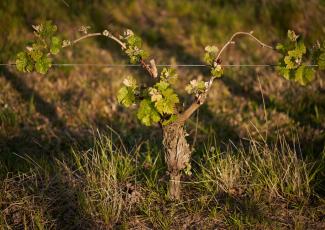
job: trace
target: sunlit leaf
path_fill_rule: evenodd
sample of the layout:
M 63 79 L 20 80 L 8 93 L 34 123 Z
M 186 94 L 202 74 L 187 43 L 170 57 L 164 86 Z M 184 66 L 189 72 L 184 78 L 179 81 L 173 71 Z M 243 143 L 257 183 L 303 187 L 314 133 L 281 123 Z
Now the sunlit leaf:
M 39 26 L 38 34 L 43 38 L 51 38 L 57 30 L 57 26 L 52 24 L 52 21 L 47 21 L 45 22 L 40 25 Z
M 318 61 L 319 69 L 321 70 L 325 70 L 325 52 L 324 52 L 320 54 Z
M 33 71 L 34 67 L 34 64 L 32 60 L 26 52 L 21 52 L 17 54 L 16 61 L 16 67 L 18 71 L 23 72 L 29 72 Z
M 180 102 L 178 97 L 171 88 L 169 88 L 161 92 L 163 96 L 164 97 L 160 100 L 155 102 L 155 106 L 157 110 L 160 114 L 173 114 L 175 111 L 175 105 Z
M 42 58 L 43 54 L 43 53 L 40 47 L 35 44 L 34 44 L 31 51 L 29 52 L 32 59 L 36 62 Z
M 60 53 L 59 52 L 62 47 L 62 42 L 61 38 L 54 36 L 53 38 L 52 36 L 51 43 L 50 51 L 53 55 L 54 54 Z
M 123 106 L 128 107 L 135 103 L 135 96 L 134 91 L 131 87 L 123 86 L 118 92 L 117 99 L 119 103 L 125 105 Z
M 137 114 L 138 119 L 142 122 L 141 123 L 147 126 L 149 126 L 153 124 L 151 123 L 156 123 L 160 121 L 160 119 L 161 119 L 159 114 L 155 108 L 153 103 L 149 100 L 147 99 L 145 99 L 141 101 L 139 107 Z
M 47 73 L 49 69 L 52 65 L 51 60 L 49 57 L 45 56 L 42 57 L 42 58 L 38 60 L 35 64 L 35 69 L 38 73 L 45 74 Z
M 311 67 L 307 67 L 303 65 L 296 70 L 295 75 L 295 81 L 299 83 L 299 84 L 304 86 L 314 79 L 314 76 L 315 72 Z
M 162 80 L 167 82 L 171 84 L 174 84 L 176 81 L 178 77 L 175 69 L 173 68 L 163 68 L 162 73 L 161 71 L 160 79 L 162 79 Z
M 294 31 L 290 30 L 288 30 L 288 35 L 287 33 L 288 38 L 292 41 L 296 41 L 297 40 L 299 36 L 297 35 L 296 34 Z

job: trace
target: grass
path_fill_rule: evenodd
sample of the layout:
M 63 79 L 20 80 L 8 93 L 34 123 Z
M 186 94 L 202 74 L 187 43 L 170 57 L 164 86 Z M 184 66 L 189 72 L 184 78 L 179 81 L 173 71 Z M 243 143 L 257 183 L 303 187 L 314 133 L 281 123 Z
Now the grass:
M 166 196 L 167 178 L 161 146 L 161 133 L 158 127 L 146 128 L 139 124 L 134 115 L 135 111 L 122 108 L 116 101 L 116 93 L 125 75 L 131 75 L 145 82 L 143 72 L 138 68 L 56 67 L 46 76 L 17 73 L 13 67 L 0 67 L 0 229 L 147 229 L 203 229 L 227 228 L 232 229 L 324 229 L 324 129 L 325 119 L 324 72 L 319 73 L 314 82 L 306 87 L 300 87 L 279 77 L 272 69 L 227 68 L 223 78 L 215 82 L 207 102 L 186 126 L 190 141 L 197 140 L 193 157 L 193 176 L 184 177 L 182 200 L 172 203 Z M 286 36 L 287 29 L 293 29 L 306 36 L 308 44 L 324 37 L 324 1 L 258 1 L 254 3 L 234 0 L 228 1 L 94 1 L 90 4 L 80 1 L 27 1 L 3 0 L 0 4 L 0 62 L 13 62 L 16 54 L 32 36 L 31 26 L 47 18 L 54 21 L 65 38 L 77 38 L 80 25 L 90 25 L 92 33 L 108 28 L 116 34 L 129 27 L 143 38 L 145 47 L 158 63 L 201 63 L 204 45 L 215 44 L 219 47 L 236 31 L 252 31 L 267 44 L 275 44 Z M 91 39 L 61 53 L 55 62 L 78 63 L 127 63 L 117 46 L 101 39 Z M 273 63 L 277 56 L 258 47 L 248 39 L 240 40 L 223 55 L 223 64 Z M 182 88 L 193 78 L 209 76 L 204 68 L 177 68 L 180 79 L 175 88 L 187 105 L 191 101 Z
M 163 175 L 164 169 L 161 152 L 152 152 L 149 145 L 136 147 L 131 151 L 126 152 L 122 146 L 116 146 L 109 134 L 97 133 L 93 146 L 87 150 L 72 149 L 69 157 L 56 158 L 52 166 L 45 168 L 29 158 L 30 172 L 14 174 L 9 174 L 1 183 L 1 223 L 4 228 L 22 228 L 26 226 L 37 229 L 66 228 L 94 228 L 98 229 L 113 228 L 149 228 L 164 229 L 195 228 L 203 224 L 208 228 L 244 228 L 259 227 L 273 230 L 273 225 L 280 228 L 317 227 L 322 227 L 321 219 L 324 200 L 315 193 L 317 186 L 316 176 L 323 170 L 324 163 L 303 160 L 298 158 L 299 154 L 286 143 L 284 139 L 279 138 L 279 144 L 272 146 L 252 140 L 246 148 L 229 146 L 227 151 L 221 151 L 212 146 L 207 146 L 205 151 L 195 153 L 204 156 L 196 163 L 193 175 L 184 179 L 182 199 L 178 202 L 172 202 L 167 199 L 165 186 L 167 178 Z M 156 155 L 155 159 L 148 159 L 151 154 Z
M 247 150 L 239 149 L 237 153 L 230 151 L 225 153 L 211 148 L 203 158 L 199 165 L 203 176 L 202 181 L 205 181 L 202 190 L 231 193 L 241 193 L 247 190 L 255 197 L 260 197 L 266 190 L 268 194 L 267 199 L 271 200 L 275 198 L 290 199 L 304 199 L 309 197 L 313 193 L 311 184 L 314 180 L 315 174 L 321 170 L 320 166 L 323 162 L 317 162 L 307 163 L 305 160 L 297 158 L 299 154 L 288 145 L 285 140 L 281 139 L 277 145 L 271 148 L 265 143 L 261 143 L 252 141 Z

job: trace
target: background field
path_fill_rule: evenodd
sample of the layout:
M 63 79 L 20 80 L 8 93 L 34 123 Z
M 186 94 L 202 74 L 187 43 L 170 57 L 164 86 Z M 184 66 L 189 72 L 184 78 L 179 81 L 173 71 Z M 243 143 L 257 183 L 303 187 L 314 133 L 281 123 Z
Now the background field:
M 113 68 L 93 66 L 55 67 L 46 75 L 18 73 L 13 66 L 0 66 L 0 226 L 5 229 L 105 229 L 109 228 L 160 229 L 216 228 L 299 229 L 325 229 L 324 217 L 325 103 L 325 83 L 324 72 L 318 74 L 315 81 L 304 88 L 283 79 L 270 67 L 242 68 L 226 68 L 224 77 L 216 82 L 207 102 L 186 126 L 190 141 L 196 143 L 193 159 L 193 175 L 185 178 L 183 196 L 180 202 L 170 202 L 166 196 L 166 177 L 161 148 L 161 133 L 158 127 L 146 128 L 137 121 L 134 110 L 124 109 L 117 103 L 116 93 L 125 75 L 131 75 L 144 82 L 148 79 L 140 68 Z M 90 26 L 93 33 L 109 28 L 116 35 L 128 27 L 143 38 L 145 48 L 158 64 L 201 64 L 205 45 L 216 44 L 219 48 L 237 31 L 254 31 L 255 36 L 271 45 L 284 40 L 289 28 L 303 35 L 310 47 L 317 40 L 325 40 L 325 4 L 324 0 L 252 1 L 229 0 L 203 1 L 170 0 L 162 1 L 101 1 L 41 0 L 37 1 L 1 0 L 0 5 L 0 63 L 14 62 L 16 53 L 25 47 L 27 40 L 32 38 L 32 26 L 48 19 L 52 20 L 67 39 L 74 39 L 81 35 L 78 29 L 83 25 Z M 127 64 L 127 59 L 116 44 L 104 39 L 88 39 L 61 53 L 55 63 L 106 63 Z M 243 38 L 222 55 L 223 64 L 274 64 L 277 57 L 272 51 L 263 49 L 247 38 Z M 191 100 L 183 90 L 186 83 L 195 78 L 208 79 L 209 69 L 202 67 L 178 67 L 177 71 L 180 77 L 176 87 L 187 105 Z

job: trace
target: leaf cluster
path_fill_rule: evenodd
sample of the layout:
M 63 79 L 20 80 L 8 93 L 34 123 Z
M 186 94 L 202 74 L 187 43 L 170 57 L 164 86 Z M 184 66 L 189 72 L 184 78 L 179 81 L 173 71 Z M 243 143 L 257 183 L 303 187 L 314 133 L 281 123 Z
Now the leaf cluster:
M 189 94 L 194 94 L 197 98 L 202 92 L 203 94 L 206 90 L 208 85 L 208 82 L 205 82 L 201 80 L 199 80 L 193 79 L 195 80 L 191 80 L 189 84 L 185 87 L 186 92 Z
M 322 44 L 321 44 L 318 42 L 314 47 L 312 51 L 312 62 L 314 65 L 318 65 L 318 68 L 321 70 L 325 70 L 325 42 L 324 40 Z
M 124 86 L 119 89 L 117 97 L 118 102 L 122 104 L 126 107 L 128 107 L 135 103 L 136 101 L 136 95 L 140 94 L 139 93 L 138 86 L 136 81 L 133 77 L 129 76 L 123 81 Z
M 147 53 L 145 50 L 141 49 L 142 45 L 142 39 L 138 36 L 137 36 L 130 30 L 126 30 L 123 36 L 121 36 L 121 39 L 125 42 L 126 46 L 125 52 L 128 56 L 130 60 L 130 63 L 133 64 L 139 63 L 141 60 L 147 58 L 148 54 Z
M 306 85 L 314 79 L 315 75 L 315 66 L 310 66 L 316 62 L 321 62 L 322 54 L 325 59 L 324 50 L 320 53 L 321 49 L 319 48 L 317 52 L 319 57 L 315 56 L 315 52 L 307 50 L 303 38 L 295 33 L 294 31 L 288 30 L 288 42 L 284 44 L 277 44 L 276 49 L 283 55 L 280 59 L 279 65 L 276 70 L 287 80 L 292 80 L 302 85 Z M 314 61 L 310 62 L 310 57 L 313 56 Z M 321 64 L 320 67 L 321 70 Z
M 217 59 L 219 49 L 215 46 L 206 46 L 205 49 L 204 60 L 207 64 L 211 66 L 211 73 L 214 78 L 218 78 L 222 76 L 223 72 L 223 70 L 218 60 Z
M 176 104 L 180 103 L 177 95 L 174 91 L 171 86 L 171 82 L 174 82 L 177 78 L 176 70 L 172 69 L 164 68 L 160 75 L 160 81 L 151 87 L 143 89 L 139 87 L 134 79 L 129 77 L 123 81 L 124 86 L 119 90 L 117 98 L 120 103 L 127 107 L 133 104 L 139 103 L 139 107 L 137 113 L 138 118 L 144 125 L 149 126 L 160 121 L 162 125 L 166 125 L 173 121 L 175 121 L 177 117 Z
M 148 90 L 151 97 L 150 97 L 152 102 L 154 103 L 155 107 L 157 110 L 162 116 L 167 115 L 171 115 L 175 113 L 175 106 L 178 102 L 179 104 L 179 99 L 177 95 L 174 91 L 170 86 L 171 85 L 167 82 L 162 80 L 154 85 L 154 87 L 150 87 Z
M 35 71 L 42 74 L 47 74 L 48 70 L 52 65 L 52 61 L 51 56 L 58 54 L 62 46 L 62 39 L 58 36 L 56 36 L 57 26 L 53 25 L 51 21 L 46 21 L 45 23 L 35 26 L 33 26 L 34 30 L 35 39 L 30 45 L 26 47 L 26 51 L 19 52 L 16 57 L 16 66 L 18 71 L 25 72 L 30 72 Z
M 153 102 L 148 99 L 143 99 L 140 103 L 139 108 L 137 113 L 137 117 L 141 122 L 143 124 L 147 126 L 151 126 L 153 124 L 151 123 L 156 123 L 160 121 L 161 119 L 161 118 L 156 108 L 155 107 Z
M 161 71 L 160 79 L 163 81 L 167 82 L 171 84 L 175 84 L 178 78 L 178 76 L 176 72 L 176 69 L 172 68 L 163 68 L 162 73 Z
M 160 81 L 153 86 L 148 88 L 148 94 L 149 98 L 144 100 L 150 100 L 151 110 L 154 110 L 155 112 L 151 111 L 150 115 L 153 117 L 149 120 L 156 122 L 154 118 L 156 118 L 156 112 L 157 112 L 160 118 L 159 120 L 163 125 L 167 125 L 176 120 L 177 118 L 176 104 L 180 103 L 179 102 L 179 98 L 172 88 L 170 84 L 175 82 L 177 78 L 176 70 L 171 68 L 164 68 L 161 73 L 160 77 Z M 145 122 L 149 119 L 145 117 L 146 120 L 143 120 L 139 115 L 144 114 L 142 110 L 146 110 L 146 108 L 141 108 L 141 105 L 138 112 L 138 117 L 144 125 L 149 125 Z

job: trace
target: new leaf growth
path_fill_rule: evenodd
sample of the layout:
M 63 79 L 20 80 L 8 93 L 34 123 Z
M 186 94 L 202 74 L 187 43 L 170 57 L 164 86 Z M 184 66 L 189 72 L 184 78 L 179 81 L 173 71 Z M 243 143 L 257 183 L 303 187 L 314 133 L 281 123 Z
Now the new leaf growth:
M 294 81 L 304 86 L 310 82 L 314 79 L 317 67 L 320 69 L 324 69 L 324 56 L 325 58 L 324 45 L 322 47 L 318 46 L 312 50 L 307 50 L 302 36 L 296 35 L 294 31 L 288 30 L 288 37 L 289 41 L 284 44 L 277 44 L 276 48 L 282 56 L 277 67 L 278 72 L 282 75 L 285 79 Z
M 61 38 L 55 35 L 57 31 L 57 26 L 53 25 L 51 21 L 46 21 L 46 22 L 37 26 L 33 26 L 34 31 L 35 39 L 31 44 L 31 45 L 26 47 L 26 51 L 23 51 L 17 54 L 16 62 L 16 66 L 19 71 L 24 72 L 30 72 L 35 71 L 42 74 L 46 74 L 52 65 L 52 61 L 51 56 L 58 54 L 62 46 L 62 42 Z

